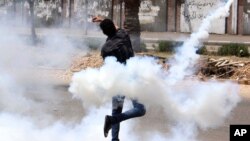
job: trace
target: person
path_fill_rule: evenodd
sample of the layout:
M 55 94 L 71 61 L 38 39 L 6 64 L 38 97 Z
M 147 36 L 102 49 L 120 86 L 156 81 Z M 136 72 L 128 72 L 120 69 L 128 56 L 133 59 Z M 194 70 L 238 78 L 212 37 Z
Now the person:
M 97 16 L 92 19 L 93 22 L 100 22 L 100 27 L 103 32 L 107 37 L 105 44 L 102 46 L 101 53 L 102 58 L 104 59 L 109 56 L 114 56 L 117 60 L 119 62 L 125 65 L 126 65 L 126 60 L 134 56 L 134 52 L 132 46 L 130 38 L 127 32 L 123 29 L 118 28 L 113 22 L 112 20 L 108 19 L 104 19 L 100 17 Z M 107 137 L 109 131 L 112 127 L 112 141 L 119 141 L 120 122 L 133 118 L 138 117 L 145 115 L 146 111 L 144 105 L 140 103 L 139 103 L 137 99 L 130 99 L 132 100 L 133 108 L 127 111 L 122 113 L 123 105 L 125 97 L 125 96 L 121 95 L 117 95 L 113 97 L 112 98 L 112 115 L 106 115 L 105 117 L 104 128 L 104 136 Z

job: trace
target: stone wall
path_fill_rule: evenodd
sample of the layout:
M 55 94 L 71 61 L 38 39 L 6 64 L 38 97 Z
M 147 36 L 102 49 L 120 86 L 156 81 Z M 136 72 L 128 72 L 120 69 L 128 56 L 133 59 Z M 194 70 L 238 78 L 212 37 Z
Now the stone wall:
M 208 15 L 219 7 L 219 3 L 222 3 L 221 0 L 211 0 L 207 1 L 201 0 L 186 0 L 185 2 L 181 4 L 180 27 L 180 31 L 183 32 L 193 32 L 197 31 L 201 24 L 204 18 L 208 16 Z M 220 18 L 212 22 L 211 27 L 209 31 L 211 33 L 224 34 L 225 32 L 226 19 L 224 18 Z

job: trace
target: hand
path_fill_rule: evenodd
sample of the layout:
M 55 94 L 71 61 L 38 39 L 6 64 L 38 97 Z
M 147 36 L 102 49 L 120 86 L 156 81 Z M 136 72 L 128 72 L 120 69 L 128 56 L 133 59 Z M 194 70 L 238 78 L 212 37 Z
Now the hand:
M 104 19 L 99 16 L 96 16 L 92 18 L 92 22 L 102 22 L 103 20 Z

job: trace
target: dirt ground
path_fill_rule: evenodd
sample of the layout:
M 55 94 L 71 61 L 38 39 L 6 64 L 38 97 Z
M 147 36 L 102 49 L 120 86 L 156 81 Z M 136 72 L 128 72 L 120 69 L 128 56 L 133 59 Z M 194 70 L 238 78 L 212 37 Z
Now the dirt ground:
M 78 72 L 83 69 L 85 69 L 89 67 L 92 68 L 98 68 L 102 66 L 103 65 L 103 61 L 100 55 L 100 51 L 96 51 L 88 54 L 84 56 L 78 56 L 74 59 L 70 68 L 65 71 L 57 71 L 57 77 L 60 77 L 65 83 L 69 83 L 73 74 L 73 73 Z M 223 57 L 233 62 L 246 62 L 246 66 L 245 64 L 244 67 L 239 67 L 237 68 L 235 73 L 231 77 L 225 78 L 223 79 L 226 80 L 235 80 L 240 79 L 236 76 L 248 76 L 243 79 L 250 79 L 250 74 L 249 76 L 250 70 L 250 59 L 248 58 L 241 58 L 233 56 L 229 57 Z M 152 56 L 158 59 L 159 59 L 159 63 L 162 63 L 162 60 L 167 59 L 171 57 L 171 54 L 157 53 L 152 52 L 148 53 L 141 53 L 136 55 L 144 56 L 142 55 Z M 240 85 L 240 93 L 242 96 L 250 99 L 250 85 Z M 208 58 L 220 59 L 222 57 L 216 56 L 201 56 L 201 64 L 205 65 L 204 64 L 204 60 L 208 60 Z M 208 79 L 213 78 L 213 77 L 202 75 L 203 79 Z
M 250 99 L 250 85 L 240 85 L 240 92 L 241 96 L 245 98 Z
M 56 101 L 52 99 L 46 100 L 48 103 L 48 107 L 52 107 L 50 111 L 56 118 L 65 121 L 70 121 L 76 124 L 80 123 L 83 116 L 86 114 L 81 104 L 80 100 L 72 99 L 71 96 L 67 90 L 73 73 L 78 72 L 88 67 L 97 68 L 103 65 L 103 62 L 99 52 L 94 52 L 85 56 L 80 56 L 76 57 L 72 63 L 71 67 L 65 71 L 66 70 L 58 70 L 42 69 L 44 74 L 48 77 L 55 77 L 57 81 L 55 86 L 56 88 L 53 92 L 55 95 L 55 97 L 60 97 Z M 239 85 L 240 90 L 240 94 L 242 97 L 242 101 L 233 112 L 233 113 L 223 125 L 217 129 L 210 129 L 199 134 L 198 138 L 204 141 L 225 141 L 229 140 L 229 125 L 234 124 L 246 124 L 250 122 L 249 112 L 250 100 L 250 85 Z M 162 111 L 157 110 L 153 109 L 148 109 L 148 112 L 147 116 L 141 118 L 136 126 L 135 131 L 146 131 L 152 128 L 160 130 L 163 133 L 168 133 L 168 124 L 162 124 L 164 123 L 168 123 L 164 117 L 160 116 L 154 116 L 161 113 Z M 41 81 L 39 81 L 39 87 L 43 87 L 40 85 Z M 45 76 L 37 75 L 40 77 L 44 77 Z M 32 80 L 31 83 L 35 83 Z M 47 75 L 52 74 L 54 75 Z

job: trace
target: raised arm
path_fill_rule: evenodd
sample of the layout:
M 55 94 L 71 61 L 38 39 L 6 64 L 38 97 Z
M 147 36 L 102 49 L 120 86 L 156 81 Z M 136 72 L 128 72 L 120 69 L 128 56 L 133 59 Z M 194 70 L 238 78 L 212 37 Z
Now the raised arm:
M 105 19 L 99 16 L 96 16 L 92 18 L 92 22 L 97 22 L 98 23 L 103 21 Z

